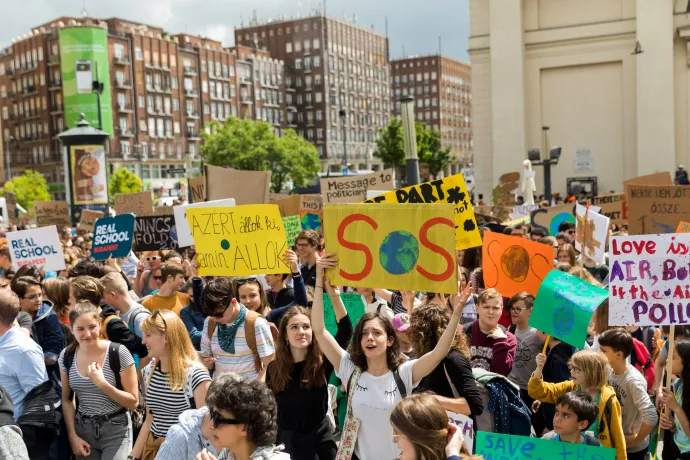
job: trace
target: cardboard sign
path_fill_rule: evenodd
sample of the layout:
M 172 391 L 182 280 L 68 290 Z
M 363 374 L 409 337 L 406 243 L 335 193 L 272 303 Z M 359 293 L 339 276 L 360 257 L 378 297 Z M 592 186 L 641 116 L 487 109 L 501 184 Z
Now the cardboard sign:
M 519 186 L 519 183 L 521 176 L 520 172 L 510 172 L 502 175 L 499 179 L 499 183 L 492 191 L 492 201 L 494 206 L 507 207 L 512 207 L 515 203 L 515 193 Z
M 341 203 L 358 203 L 366 200 L 367 192 L 369 189 L 376 190 L 394 190 L 394 170 L 388 169 L 369 174 L 338 177 L 325 177 L 320 180 L 321 194 L 324 204 Z
M 450 411 L 447 411 L 450 423 L 456 425 L 463 435 L 464 440 L 469 452 L 472 452 L 474 448 L 475 438 L 475 434 L 473 425 L 473 421 L 470 417 Z
M 54 225 L 60 228 L 67 227 L 71 227 L 69 208 L 67 202 L 61 201 L 34 201 L 34 210 L 37 226 L 42 227 Z
M 334 252 L 339 260 L 338 268 L 328 275 L 334 285 L 448 293 L 457 293 L 457 264 L 455 260 L 455 227 L 453 206 L 448 203 L 438 204 L 382 204 L 375 206 L 369 204 L 331 205 L 324 206 L 326 252 Z
M 230 198 L 231 199 L 226 199 L 204 202 L 195 203 L 186 205 L 181 205 L 173 207 L 173 213 L 177 230 L 177 236 L 178 244 L 179 248 L 191 246 L 195 243 L 194 242 L 191 229 L 186 214 L 186 210 L 190 208 L 221 207 L 228 207 L 235 206 L 235 200 Z
M 275 200 L 270 200 L 269 203 L 273 204 L 278 206 L 280 211 L 281 217 L 292 216 L 299 215 L 301 207 L 301 195 L 293 195 L 286 198 Z
M 552 270 L 543 281 L 539 288 L 528 324 L 533 327 L 580 349 L 584 349 L 587 336 L 587 330 L 592 316 L 597 307 L 608 297 L 608 291 L 593 285 L 575 276 L 556 270 Z
M 629 218 L 628 223 L 630 235 L 638 235 L 668 233 L 674 233 L 679 221 L 685 221 L 690 220 L 690 187 L 684 186 L 664 186 L 632 185 L 625 183 L 625 193 L 627 197 Z
M 317 231 L 321 230 L 323 220 L 322 203 L 322 199 L 320 195 L 304 195 L 302 197 L 300 211 L 300 217 L 301 225 L 303 230 L 312 230 Z
M 93 243 L 91 250 L 92 257 L 97 260 L 105 260 L 109 258 L 122 258 L 127 257 L 132 247 L 135 222 L 135 216 L 132 214 L 124 214 L 113 217 L 106 217 L 98 219 L 95 225 Z
M 134 243 L 136 251 L 174 250 L 178 250 L 177 233 L 173 214 L 165 216 L 137 216 L 135 221 L 134 238 Z
M 226 207 L 190 207 L 186 211 L 197 253 L 197 259 L 199 263 L 199 275 L 204 276 L 242 276 L 269 273 L 273 274 L 290 273 L 290 268 L 281 258 L 288 248 L 285 232 L 278 207 L 273 204 Z
M 10 225 L 16 225 L 19 221 L 18 217 L 18 213 L 16 195 L 12 192 L 6 190 L 4 194 L 7 210 L 9 222 Z
M 482 456 L 487 460 L 529 459 L 538 460 L 544 460 L 548 459 L 557 460 L 615 460 L 616 452 L 615 448 L 608 448 L 562 442 L 546 439 L 494 433 L 477 432 L 475 455 Z
M 529 217 L 532 211 L 539 209 L 539 204 L 528 205 L 524 204 L 522 205 L 518 205 L 514 206 L 511 210 L 510 217 L 514 220 L 520 219 L 525 217 Z
M 539 286 L 554 266 L 553 253 L 553 246 L 531 241 L 525 238 L 500 234 L 488 231 L 484 236 L 484 242 L 482 256 L 483 275 L 486 288 L 496 288 L 504 297 L 511 297 L 518 292 L 528 292 L 536 297 Z
M 672 185 L 673 183 L 671 176 L 669 172 L 658 172 L 660 173 L 655 173 L 630 179 L 623 182 L 623 184 L 638 185 Z
M 612 224 L 616 224 L 618 225 L 627 223 L 628 219 L 627 202 L 625 194 L 619 193 L 615 193 L 611 194 L 602 194 L 592 199 L 592 204 L 602 207 L 600 213 L 610 219 Z
M 690 234 L 662 234 L 664 235 L 619 236 L 611 237 L 610 248 L 609 299 L 609 324 L 613 326 L 681 325 L 690 323 L 690 312 L 686 309 L 688 302 L 688 255 L 690 251 Z
M 289 246 L 294 246 L 295 244 L 296 238 L 302 230 L 301 224 L 299 216 L 294 215 L 292 216 L 282 217 L 283 225 L 285 229 L 286 237 Z
M 592 210 L 592 205 L 587 213 L 586 207 L 579 204 L 576 207 L 576 231 L 575 246 L 576 250 L 593 260 L 599 264 L 604 264 L 610 219 Z
M 533 228 L 539 228 L 545 231 L 552 236 L 556 236 L 558 232 L 558 227 L 565 222 L 576 224 L 575 213 L 576 203 L 570 203 L 561 205 L 538 209 L 531 212 L 530 217 L 531 223 Z M 599 213 L 600 207 L 591 205 L 589 209 Z
M 263 171 L 245 171 L 206 165 L 206 181 L 205 185 L 206 191 L 206 200 L 212 201 L 229 198 L 233 198 L 237 205 L 260 204 L 268 203 L 269 199 L 269 191 L 271 183 L 271 173 Z
M 173 206 L 158 206 L 153 209 L 153 211 L 152 215 L 157 216 L 165 216 L 169 215 L 172 216 L 173 214 Z
M 351 322 L 352 322 L 353 328 L 365 313 L 365 306 L 363 298 L 360 294 L 352 293 L 347 293 L 340 296 L 344 304 Z M 324 309 L 324 318 L 326 329 L 335 337 L 337 330 L 337 323 L 335 314 L 330 297 L 326 292 L 323 293 Z
M 445 178 L 424 183 L 387 193 L 366 201 L 367 203 L 449 203 L 453 205 L 455 217 L 456 243 L 456 249 L 466 249 L 472 247 L 480 246 L 482 243 L 471 202 L 462 174 L 457 174 Z
M 133 213 L 137 216 L 145 216 L 153 214 L 153 201 L 151 191 L 145 191 L 143 192 L 124 194 L 116 194 L 114 198 L 114 205 L 117 215 Z
M 676 233 L 690 233 L 690 223 L 681 221 L 679 224 L 677 230 L 676 228 Z
M 191 194 L 193 204 L 194 203 L 202 202 L 206 201 L 206 179 L 204 175 L 199 177 L 193 178 L 188 181 Z
M 95 211 L 86 209 L 81 210 L 81 216 L 79 225 L 79 229 L 84 230 L 88 232 L 93 232 L 96 221 L 100 218 L 104 217 L 104 213 L 99 211 Z
M 7 237 L 13 269 L 16 271 L 21 267 L 27 265 L 34 265 L 38 268 L 43 268 L 47 271 L 59 271 L 65 269 L 64 255 L 56 226 L 45 227 L 22 231 L 8 232 Z

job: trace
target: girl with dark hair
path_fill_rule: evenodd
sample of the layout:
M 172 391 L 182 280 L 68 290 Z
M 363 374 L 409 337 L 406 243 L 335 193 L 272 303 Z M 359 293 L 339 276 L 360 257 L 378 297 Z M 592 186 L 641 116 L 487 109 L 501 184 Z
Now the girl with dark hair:
M 257 277 L 249 277 L 245 278 L 235 278 L 233 282 L 234 286 L 233 290 L 236 294 L 236 300 L 243 305 L 249 310 L 254 311 L 265 317 L 271 310 L 262 282 Z
M 267 366 L 266 383 L 275 395 L 278 408 L 278 444 L 284 444 L 286 452 L 293 458 L 313 460 L 334 460 L 337 450 L 328 416 L 329 409 L 328 380 L 333 370 L 333 365 L 324 358 L 318 343 L 314 340 L 311 324 L 311 311 L 303 307 L 291 307 L 284 315 L 280 323 L 280 339 L 276 344 L 276 358 Z M 328 291 L 331 297 L 337 325 L 336 341 L 340 347 L 346 347 L 352 333 L 352 324 L 337 290 L 332 289 Z
M 663 402 L 670 411 L 665 412 L 660 425 L 666 430 L 675 430 L 674 441 L 680 453 L 680 459 L 685 460 L 690 458 L 690 419 L 688 418 L 690 414 L 690 385 L 686 385 L 690 378 L 690 340 L 683 339 L 679 341 L 675 342 L 675 349 L 673 354 L 672 367 L 672 373 L 680 377 L 673 382 L 673 392 L 666 387 L 662 388 L 662 398 Z M 671 411 L 675 414 L 672 418 Z
M 407 361 L 401 350 L 400 341 L 390 320 L 384 314 L 366 313 L 356 325 L 349 351 L 344 350 L 326 329 L 324 319 L 323 289 L 330 282 L 324 276 L 324 269 L 336 269 L 337 261 L 332 254 L 327 254 L 317 262 L 315 294 L 313 306 L 312 326 L 320 346 L 346 388 L 348 395 L 348 412 L 340 445 L 343 455 L 352 454 L 352 459 L 389 459 L 399 457 L 400 451 L 392 440 L 393 433 L 389 421 L 389 415 L 396 403 L 411 393 L 421 380 L 432 372 L 448 353 L 459 325 L 463 305 L 469 293 L 468 288 L 461 296 L 452 295 L 452 303 L 455 307 L 447 328 L 433 349 L 418 359 Z

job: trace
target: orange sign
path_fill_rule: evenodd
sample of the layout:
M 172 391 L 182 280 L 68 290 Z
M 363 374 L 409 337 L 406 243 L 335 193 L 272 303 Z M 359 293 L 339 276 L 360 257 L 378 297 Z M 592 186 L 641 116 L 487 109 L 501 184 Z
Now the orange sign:
M 681 221 L 675 233 L 690 233 L 690 223 Z
M 495 288 L 505 297 L 510 297 L 519 292 L 527 292 L 535 296 L 542 281 L 554 267 L 554 252 L 552 246 L 541 243 L 533 242 L 525 238 L 509 236 L 487 231 L 484 235 L 483 254 L 483 275 L 486 288 Z

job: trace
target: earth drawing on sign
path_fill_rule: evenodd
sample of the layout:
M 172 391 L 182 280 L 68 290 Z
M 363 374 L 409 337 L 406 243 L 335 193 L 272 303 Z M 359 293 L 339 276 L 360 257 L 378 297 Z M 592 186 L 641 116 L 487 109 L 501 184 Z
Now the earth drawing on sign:
M 525 280 L 529 271 L 529 255 L 526 249 L 518 245 L 514 245 L 505 250 L 501 257 L 501 266 L 503 271 L 507 276 L 515 281 L 520 282 Z
M 313 213 L 304 213 L 301 218 L 301 226 L 303 230 L 319 230 L 321 227 L 321 218 L 319 214 Z
M 395 275 L 400 275 L 410 272 L 415 266 L 419 256 L 419 244 L 417 240 L 411 233 L 402 230 L 392 232 L 387 235 L 380 246 L 379 255 L 379 260 L 383 268 L 388 272 Z
M 575 317 L 574 312 L 571 306 L 567 304 L 565 304 L 556 308 L 553 314 L 552 322 L 554 331 L 557 336 L 563 336 L 570 333 L 574 325 Z

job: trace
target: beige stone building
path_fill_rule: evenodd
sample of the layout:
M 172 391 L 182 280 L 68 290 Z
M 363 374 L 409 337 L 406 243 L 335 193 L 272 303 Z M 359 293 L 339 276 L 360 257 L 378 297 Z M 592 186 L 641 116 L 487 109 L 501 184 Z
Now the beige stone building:
M 488 193 L 502 173 L 520 170 L 528 149 L 542 147 L 542 126 L 549 126 L 549 144 L 562 146 L 561 162 L 552 169 L 552 191 L 565 193 L 567 178 L 597 177 L 599 191 L 622 190 L 622 180 L 657 171 L 673 171 L 679 163 L 690 164 L 690 17 L 687 0 L 470 0 L 471 32 L 469 47 L 473 75 L 472 108 L 475 176 L 477 192 Z M 543 193 L 543 172 L 540 166 L 537 170 L 537 194 Z

